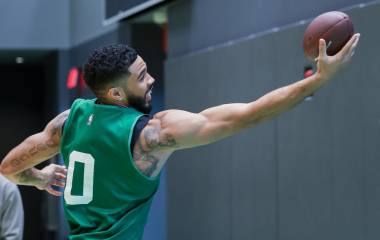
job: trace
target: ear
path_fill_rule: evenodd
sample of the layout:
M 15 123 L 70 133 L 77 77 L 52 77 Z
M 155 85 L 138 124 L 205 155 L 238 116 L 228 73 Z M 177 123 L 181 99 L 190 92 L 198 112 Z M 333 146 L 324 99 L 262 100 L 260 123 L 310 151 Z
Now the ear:
M 109 88 L 107 92 L 107 97 L 110 99 L 118 101 L 124 101 L 126 99 L 126 95 L 123 89 L 119 87 L 111 87 L 113 88 Z

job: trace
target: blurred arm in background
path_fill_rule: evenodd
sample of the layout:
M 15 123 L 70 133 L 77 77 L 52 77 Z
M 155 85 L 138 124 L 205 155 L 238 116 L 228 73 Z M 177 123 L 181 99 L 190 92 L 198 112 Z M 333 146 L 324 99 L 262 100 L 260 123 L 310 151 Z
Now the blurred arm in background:
M 0 174 L 0 239 L 5 240 L 22 240 L 23 238 L 24 218 L 24 214 L 22 201 L 19 190 L 16 185 L 12 183 Z

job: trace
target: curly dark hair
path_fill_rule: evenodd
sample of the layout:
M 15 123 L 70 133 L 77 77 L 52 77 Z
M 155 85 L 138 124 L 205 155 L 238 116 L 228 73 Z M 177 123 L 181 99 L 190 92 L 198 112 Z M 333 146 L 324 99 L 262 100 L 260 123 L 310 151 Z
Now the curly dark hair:
M 90 54 L 87 63 L 84 64 L 84 78 L 86 83 L 89 87 L 96 95 L 103 87 L 110 83 L 114 82 L 124 75 L 128 76 L 130 73 L 128 70 L 129 66 L 136 60 L 137 56 L 137 52 L 132 48 L 127 45 L 121 44 L 114 44 L 106 46 L 93 50 Z

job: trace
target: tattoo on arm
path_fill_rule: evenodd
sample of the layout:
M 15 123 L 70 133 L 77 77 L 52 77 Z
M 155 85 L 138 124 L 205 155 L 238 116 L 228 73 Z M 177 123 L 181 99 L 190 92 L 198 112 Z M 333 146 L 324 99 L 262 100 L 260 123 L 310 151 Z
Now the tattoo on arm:
M 20 173 L 15 176 L 16 179 L 18 184 L 25 185 L 35 185 L 39 183 L 40 182 L 40 178 L 35 174 L 35 171 L 39 171 L 38 170 L 31 168 L 33 169 L 28 169 Z
M 134 156 L 134 160 L 137 166 L 141 172 L 147 176 L 152 176 L 152 175 L 157 168 L 158 163 L 160 159 L 149 152 L 148 151 L 144 151 L 142 146 L 140 142 L 138 142 L 137 145 L 137 150 L 135 147 Z
M 163 134 L 163 136 L 160 136 L 160 129 L 159 129 L 155 127 L 148 127 L 148 128 L 144 130 L 144 138 L 148 149 L 153 149 L 157 147 L 171 147 L 176 145 L 177 144 L 175 139 L 172 135 L 168 134 Z
M 29 182 L 30 180 L 31 175 L 31 171 L 29 170 L 30 169 L 26 170 L 22 172 L 19 174 L 18 175 L 18 182 L 22 184 L 23 183 Z
M 69 111 L 65 111 L 59 115 L 48 124 L 44 131 L 31 137 L 27 139 L 16 148 L 14 149 L 14 153 L 11 152 L 10 157 L 6 159 L 8 171 L 13 172 L 18 172 L 23 169 L 28 165 L 26 163 L 31 160 L 36 163 L 49 158 L 57 153 L 57 147 L 58 149 L 61 134 L 62 126 L 65 121 L 68 117 Z M 32 172 L 24 172 L 26 171 L 13 175 L 24 181 L 30 177 Z
M 37 186 L 43 183 L 43 176 L 39 170 L 35 168 L 31 168 L 11 176 L 7 176 L 8 179 L 17 184 L 20 185 Z
M 55 146 L 55 144 L 53 140 L 49 139 L 44 143 L 42 143 L 35 145 L 31 147 L 24 153 L 19 157 L 12 160 L 11 161 L 11 165 L 13 168 L 17 168 L 18 167 L 24 162 L 28 160 L 32 157 L 36 155 L 38 153 L 46 150 Z

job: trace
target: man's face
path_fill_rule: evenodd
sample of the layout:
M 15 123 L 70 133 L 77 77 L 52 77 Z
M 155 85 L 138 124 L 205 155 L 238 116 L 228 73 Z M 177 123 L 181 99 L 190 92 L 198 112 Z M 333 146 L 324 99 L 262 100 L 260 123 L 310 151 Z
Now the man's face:
M 128 105 L 143 113 L 147 114 L 151 111 L 152 107 L 151 103 L 152 97 L 152 89 L 155 79 L 148 74 L 146 64 L 140 56 L 138 56 L 134 63 L 129 67 L 129 71 L 131 74 L 127 81 L 127 85 L 125 91 L 127 97 Z

